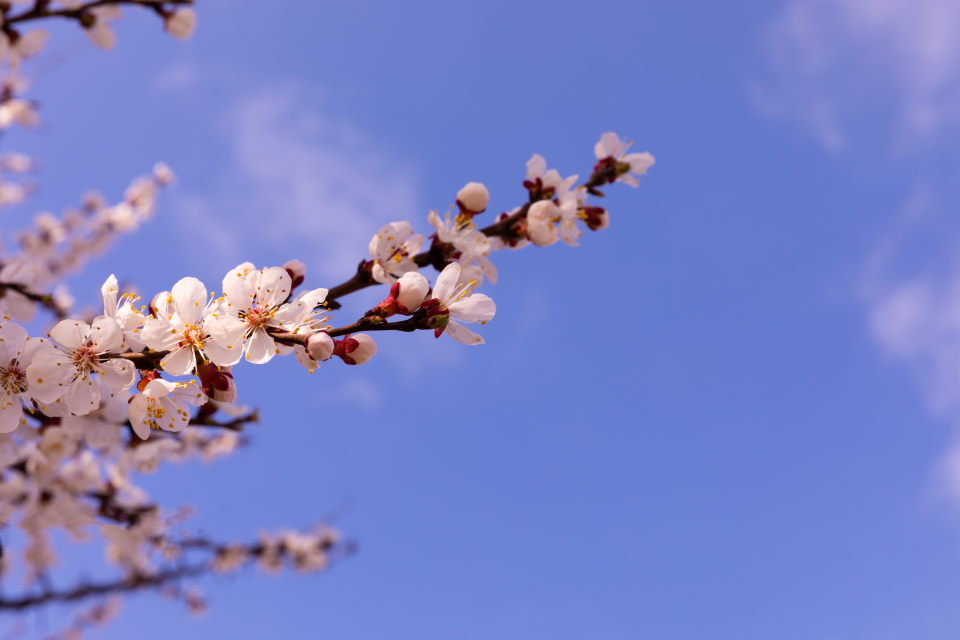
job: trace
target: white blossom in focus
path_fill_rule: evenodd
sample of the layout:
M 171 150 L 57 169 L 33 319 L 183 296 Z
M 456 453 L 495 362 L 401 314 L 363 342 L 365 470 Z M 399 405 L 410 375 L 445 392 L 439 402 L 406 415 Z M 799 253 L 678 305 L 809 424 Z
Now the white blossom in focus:
M 201 281 L 193 277 L 185 277 L 178 281 L 169 293 L 165 292 L 159 295 L 162 303 L 156 301 L 155 316 L 146 319 L 141 335 L 143 343 L 153 350 L 170 352 L 160 361 L 160 366 L 169 373 L 180 376 L 192 374 L 198 365 L 198 356 L 220 366 L 230 366 L 236 364 L 242 356 L 242 343 L 239 336 L 232 342 L 222 342 L 211 338 L 209 323 L 215 320 L 222 307 L 221 302 L 208 300 L 207 289 Z
M 116 353 L 123 347 L 123 331 L 114 319 L 99 315 L 91 325 L 73 319 L 63 320 L 54 326 L 49 335 L 55 344 L 45 344 L 37 352 L 27 370 L 28 381 L 34 397 L 43 402 L 53 402 L 62 398 L 68 411 L 75 415 L 84 415 L 96 409 L 100 404 L 101 384 L 110 395 L 131 387 L 134 381 L 135 367 L 131 361 L 118 358 L 103 358 L 104 354 Z
M 435 334 L 438 338 L 444 331 L 453 339 L 464 344 L 471 345 L 483 344 L 483 338 L 460 323 L 478 323 L 485 324 L 494 317 L 496 310 L 495 302 L 486 295 L 472 292 L 476 282 L 459 283 L 461 268 L 458 263 L 451 263 L 438 276 L 433 292 L 433 298 L 423 305 L 430 308 L 430 314 L 435 321 Z
M 373 261 L 372 276 L 378 282 L 389 285 L 404 273 L 417 270 L 418 266 L 413 262 L 412 257 L 420 251 L 423 241 L 423 236 L 415 234 L 410 223 L 406 221 L 396 221 L 383 226 L 371 240 L 369 244 L 369 251 Z

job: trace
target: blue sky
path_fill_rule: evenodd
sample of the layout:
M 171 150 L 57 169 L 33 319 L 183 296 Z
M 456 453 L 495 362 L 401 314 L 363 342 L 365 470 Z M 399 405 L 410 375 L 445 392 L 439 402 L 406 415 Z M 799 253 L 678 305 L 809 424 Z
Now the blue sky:
M 276 265 L 296 256 L 312 267 L 309 283 L 324 287 L 348 276 L 374 231 L 388 220 L 411 219 L 424 228 L 427 209 L 447 207 L 464 181 L 485 181 L 497 212 L 520 203 L 524 161 L 536 151 L 564 173 L 588 172 L 598 134 L 613 129 L 656 155 L 657 163 L 638 190 L 610 189 L 611 227 L 574 249 L 558 246 L 497 256 L 502 282 L 487 290 L 499 304 L 484 347 L 470 348 L 425 336 L 383 336 L 378 357 L 363 369 L 331 365 L 308 377 L 292 361 L 238 370 L 242 399 L 263 410 L 250 447 L 225 461 L 167 469 L 146 482 L 167 504 L 194 504 L 197 526 L 217 537 L 246 537 L 262 530 L 301 525 L 330 513 L 361 551 L 326 574 L 269 578 L 256 573 L 204 584 L 212 609 L 199 621 L 154 596 L 132 599 L 102 638 L 288 637 L 293 638 L 709 638 L 811 640 L 954 638 L 960 625 L 960 281 L 957 167 L 960 8 L 948 0 L 786 0 L 775 2 L 323 3 L 204 0 L 196 38 L 185 44 L 163 36 L 150 16 L 131 15 L 120 24 L 117 51 L 97 52 L 78 34 L 59 31 L 33 85 L 47 124 L 39 132 L 10 135 L 10 147 L 32 152 L 43 164 L 41 189 L 28 212 L 6 214 L 11 227 L 32 211 L 71 205 L 90 186 L 116 196 L 132 176 L 165 159 L 181 176 L 152 224 L 88 268 L 74 287 L 93 296 L 110 271 L 154 292 L 192 274 L 215 286 L 227 269 L 244 260 Z M 361 313 L 373 293 L 342 314 Z

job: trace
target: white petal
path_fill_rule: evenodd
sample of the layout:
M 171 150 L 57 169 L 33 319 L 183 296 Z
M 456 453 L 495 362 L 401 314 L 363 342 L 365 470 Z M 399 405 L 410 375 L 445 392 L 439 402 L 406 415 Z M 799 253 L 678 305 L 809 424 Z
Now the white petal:
M 98 387 L 89 375 L 77 377 L 69 386 L 64 395 L 64 400 L 69 411 L 75 415 L 85 415 L 93 411 L 99 407 L 100 397 L 100 392 Z
M 447 265 L 437 278 L 432 295 L 433 297 L 443 301 L 447 300 L 452 293 L 460 277 L 461 268 L 458 263 L 454 262 Z
M 187 324 L 197 324 L 207 302 L 207 291 L 205 286 L 199 279 L 192 277 L 185 277 L 178 281 L 174 286 L 171 291 L 176 311 L 182 321 Z
M 18 324 L 9 322 L 0 328 L 0 363 L 6 363 L 12 360 L 19 360 L 25 347 L 28 335 L 26 330 Z
M 246 359 L 255 364 L 263 364 L 270 361 L 274 357 L 276 350 L 274 340 L 268 335 L 264 329 L 258 327 L 248 339 L 246 345 Z
M 226 274 L 222 282 L 222 289 L 227 300 L 231 305 L 239 309 L 249 308 L 255 289 L 255 279 L 258 273 L 252 264 L 248 262 L 238 266 Z
M 130 422 L 134 431 L 137 436 L 144 440 L 149 439 L 151 428 L 147 418 L 148 398 L 141 394 L 137 394 L 129 403 L 129 416 Z
M 91 334 L 93 346 L 96 353 L 110 353 L 118 351 L 122 348 L 123 342 L 123 334 L 122 329 L 114 319 L 106 316 L 99 316 L 94 321 L 91 328 Z
M 241 344 L 244 335 L 248 327 L 247 323 L 233 316 L 222 316 L 208 320 L 204 326 L 214 340 L 223 347 L 228 348 Z
M 135 380 L 136 368 L 132 361 L 125 359 L 117 358 L 108 360 L 100 364 L 101 371 L 100 375 L 103 383 L 109 390 L 115 393 L 130 388 Z
M 90 336 L 90 326 L 83 322 L 71 319 L 67 319 L 59 322 L 50 330 L 50 336 L 60 344 L 70 349 L 74 349 L 86 343 Z
M 237 364 L 242 356 L 242 349 L 241 342 L 237 342 L 235 345 L 225 346 L 214 340 L 208 340 L 203 347 L 203 351 L 205 355 L 210 361 L 219 366 L 231 366 Z
M 196 366 L 196 358 L 194 346 L 188 344 L 178 348 L 162 359 L 160 365 L 164 370 L 173 375 L 179 376 L 190 375 Z
M 142 394 L 146 397 L 153 398 L 158 398 L 165 397 L 177 389 L 177 383 L 160 378 L 156 379 L 152 380 L 144 387 Z
M 473 346 L 485 343 L 484 339 L 479 335 L 467 328 L 452 321 L 447 326 L 445 332 L 453 339 L 464 344 Z
M 104 306 L 104 314 L 113 317 L 117 309 L 118 294 L 119 290 L 117 278 L 114 274 L 111 274 L 104 283 L 101 288 L 101 292 Z
M 486 322 L 493 318 L 496 312 L 496 306 L 493 300 L 484 294 L 477 293 L 466 297 L 450 305 L 449 309 L 451 313 L 457 320 L 470 323 L 479 322 Z
M 75 371 L 69 356 L 51 346 L 47 346 L 44 348 L 38 349 L 26 371 L 31 395 L 42 403 L 51 403 L 59 399 L 65 390 L 67 380 L 71 379 Z
M 0 433 L 6 434 L 15 431 L 23 420 L 23 410 L 19 398 L 5 393 L 0 399 Z
M 256 293 L 259 307 L 270 308 L 278 306 L 284 302 L 290 294 L 292 282 L 289 274 L 283 267 L 270 267 L 262 271 L 259 280 Z
M 171 349 L 177 345 L 180 340 L 181 336 L 174 326 L 165 318 L 148 318 L 146 321 L 140 334 L 140 339 L 150 348 L 159 351 L 166 351 Z

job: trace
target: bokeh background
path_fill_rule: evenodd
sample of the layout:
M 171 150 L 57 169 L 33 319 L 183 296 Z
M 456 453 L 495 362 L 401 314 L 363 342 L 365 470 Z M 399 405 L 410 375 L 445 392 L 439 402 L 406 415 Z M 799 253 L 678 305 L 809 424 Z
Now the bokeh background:
M 31 206 L 7 215 L 7 230 L 39 210 L 61 210 L 94 186 L 116 199 L 129 179 L 162 158 L 180 175 L 153 222 L 74 279 L 75 292 L 96 304 L 99 285 L 111 271 L 151 293 L 193 274 L 215 289 L 227 269 L 245 260 L 268 265 L 299 257 L 310 265 L 308 285 L 327 286 L 348 277 L 381 223 L 408 218 L 425 230 L 427 209 L 445 209 L 468 179 L 487 183 L 496 213 L 522 201 L 523 162 L 536 151 L 563 173 L 589 173 L 595 138 L 612 129 L 658 157 L 640 189 L 610 188 L 611 226 L 574 249 L 560 246 L 499 255 L 498 317 L 483 330 L 489 344 L 475 349 L 425 335 L 383 335 L 378 358 L 360 369 L 329 364 L 310 377 L 293 360 L 238 370 L 242 401 L 263 409 L 250 446 L 224 461 L 169 468 L 144 481 L 164 503 L 196 505 L 195 526 L 221 539 L 328 519 L 359 544 L 359 553 L 327 573 L 309 576 L 248 574 L 204 583 L 211 611 L 198 620 L 151 594 L 131 599 L 101 638 L 540 638 L 801 640 L 955 638 L 960 628 L 960 454 L 955 447 L 960 403 L 960 280 L 957 170 L 960 133 L 960 6 L 952 0 L 887 0 L 443 2 L 201 0 L 195 39 L 183 44 L 162 34 L 154 16 L 127 11 L 115 52 L 96 51 L 75 30 L 57 30 L 50 50 L 29 71 L 46 122 L 38 132 L 14 133 L 3 144 L 35 155 L 43 164 L 41 188 Z M 33 631 L 56 630 L 57 611 L 29 617 Z M 358 296 L 339 317 L 349 320 L 376 298 Z

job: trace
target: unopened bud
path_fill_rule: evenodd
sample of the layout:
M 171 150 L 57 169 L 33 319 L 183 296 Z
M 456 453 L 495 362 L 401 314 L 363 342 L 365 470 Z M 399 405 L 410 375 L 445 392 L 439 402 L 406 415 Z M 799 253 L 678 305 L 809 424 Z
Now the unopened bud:
M 344 339 L 335 341 L 335 347 L 333 353 L 342 359 L 346 364 L 353 365 L 359 365 L 368 362 L 377 352 L 377 347 L 375 341 L 369 336 L 363 333 L 346 336 Z
M 311 335 L 307 340 L 306 347 L 307 353 L 313 360 L 320 361 L 326 361 L 333 355 L 335 346 L 333 338 L 329 334 L 324 331 L 320 331 Z
M 391 289 L 391 295 L 396 301 L 399 308 L 399 312 L 408 315 L 412 314 L 425 300 L 430 289 L 430 285 L 426 278 L 418 272 L 407 272 L 401 276 Z
M 531 241 L 538 246 L 548 246 L 558 241 L 558 233 L 554 223 L 560 216 L 559 207 L 551 200 L 540 200 L 531 205 L 527 214 L 527 233 Z
M 487 189 L 484 184 L 477 182 L 470 182 L 461 188 L 457 195 L 457 204 L 464 213 L 470 213 L 474 214 L 482 212 L 486 209 L 489 201 L 489 194 Z
M 292 259 L 283 265 L 283 268 L 287 271 L 291 278 L 291 285 L 293 289 L 303 283 L 307 269 L 307 266 L 301 261 L 297 259 Z
M 179 39 L 190 39 L 196 26 L 197 19 L 196 12 L 191 8 L 183 7 L 175 10 L 166 16 L 164 27 L 173 36 Z

